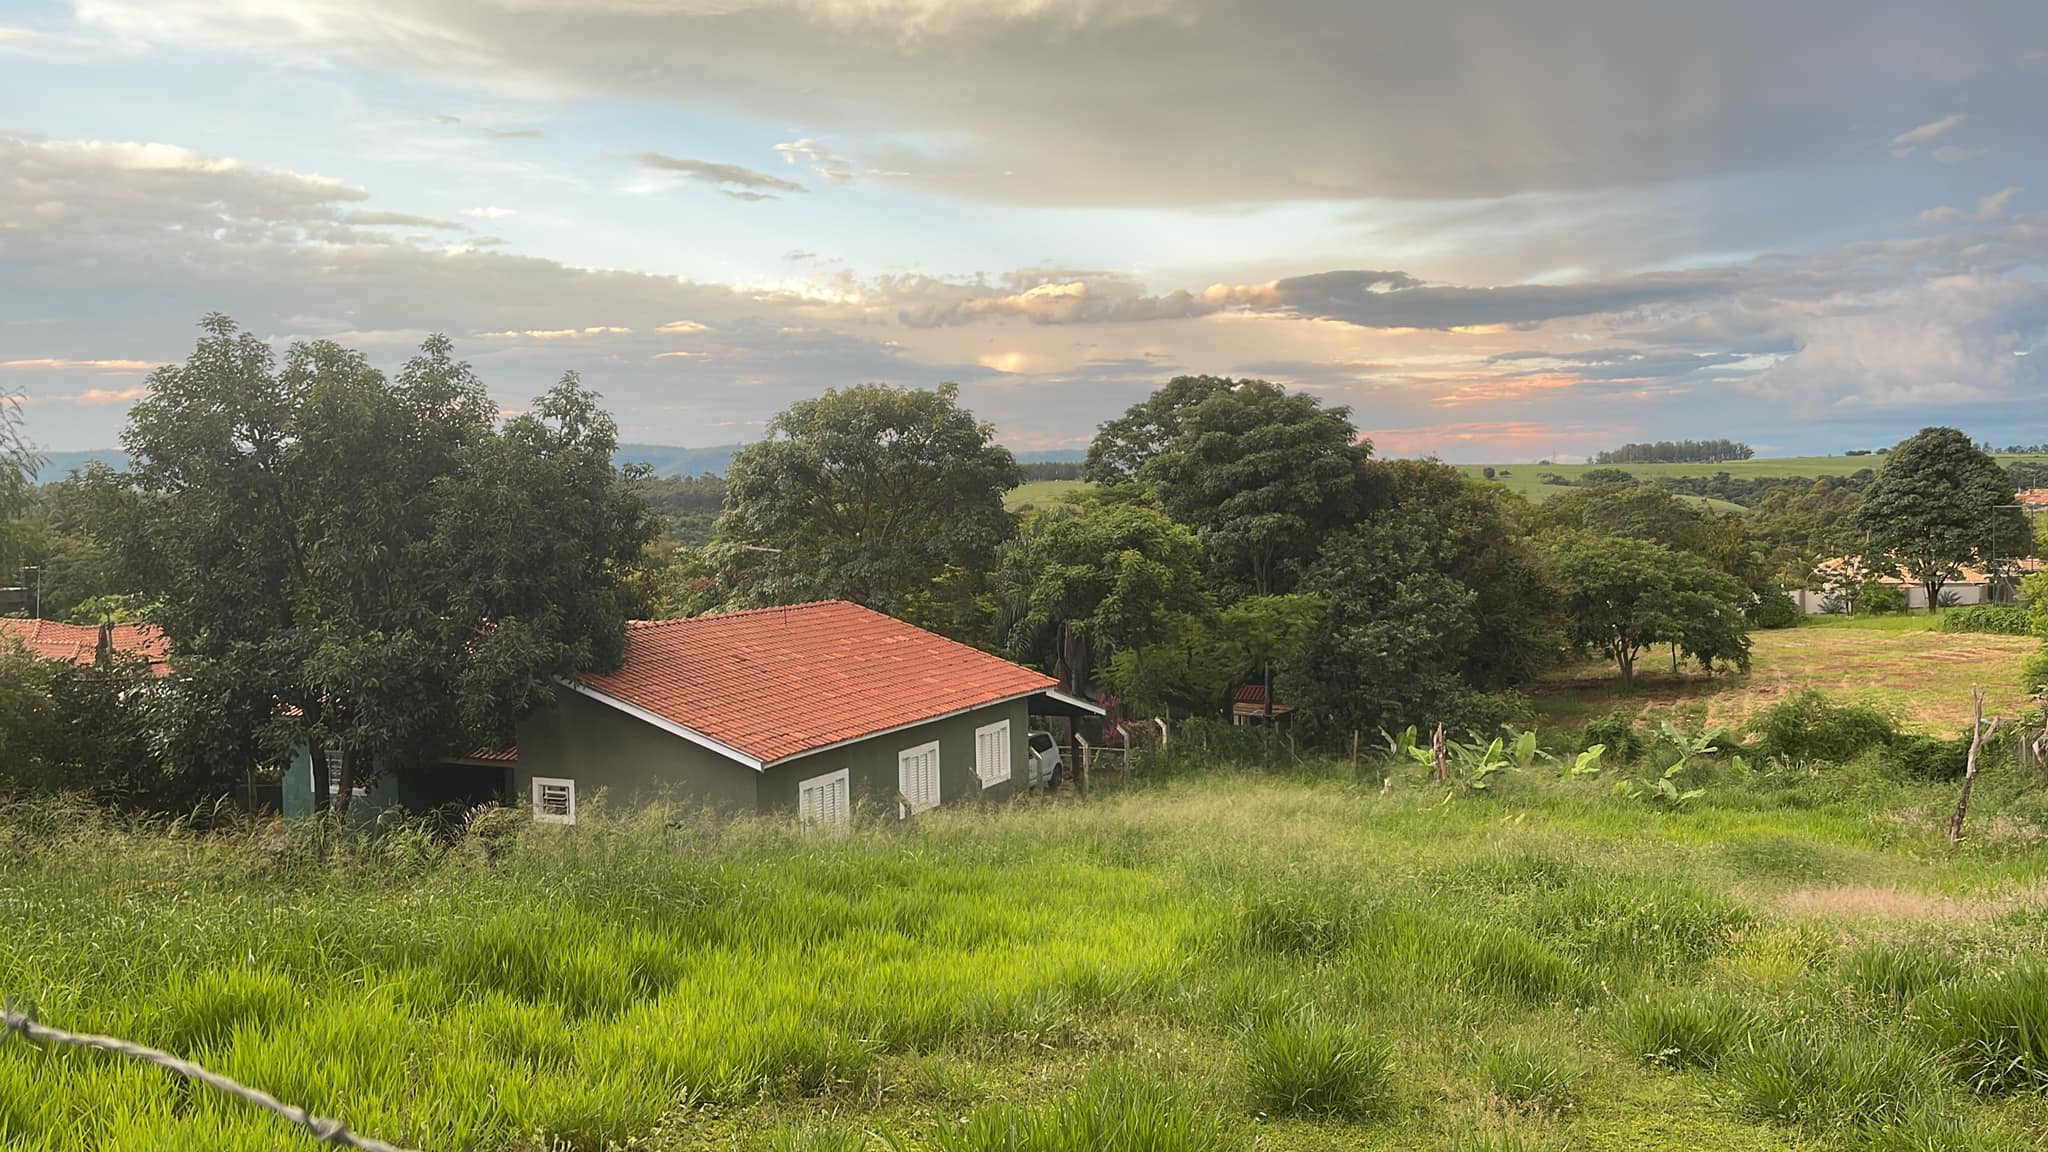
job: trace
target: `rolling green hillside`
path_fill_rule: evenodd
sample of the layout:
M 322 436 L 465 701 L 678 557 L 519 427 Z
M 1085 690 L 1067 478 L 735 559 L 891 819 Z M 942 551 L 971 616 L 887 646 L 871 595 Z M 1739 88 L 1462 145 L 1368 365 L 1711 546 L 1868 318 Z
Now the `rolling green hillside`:
M 1661 477 L 1709 477 L 1724 471 L 1736 478 L 1848 476 L 1863 468 L 1880 469 L 1886 457 L 1873 455 L 1761 458 L 1723 463 L 1596 465 L 1564 464 L 1495 464 L 1496 482 L 1539 502 L 1567 488 L 1542 483 L 1539 477 L 1548 472 L 1573 480 L 1595 467 L 1620 468 L 1647 483 Z M 2001 464 L 2023 461 L 2048 463 L 2048 457 L 1998 455 Z M 1460 469 L 1475 477 L 1483 476 L 1484 465 L 1462 465 Z M 1726 510 L 1737 507 L 1718 501 L 1708 502 Z

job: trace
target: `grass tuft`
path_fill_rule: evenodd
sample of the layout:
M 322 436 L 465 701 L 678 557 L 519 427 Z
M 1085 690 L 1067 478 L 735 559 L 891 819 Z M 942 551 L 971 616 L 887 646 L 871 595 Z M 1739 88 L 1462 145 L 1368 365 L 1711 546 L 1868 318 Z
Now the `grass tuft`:
M 1226 1144 L 1217 1120 L 1196 1106 L 1171 1077 L 1138 1065 L 1118 1064 L 1094 1068 L 1079 1089 L 1049 1104 L 1026 1106 L 1000 1102 L 982 1105 L 958 1125 L 940 1130 L 934 1142 L 935 1152 L 1222 1152 Z
M 1750 1024 L 1750 1013 L 1724 997 L 1704 992 L 1657 991 L 1640 994 L 1624 1003 L 1617 1024 L 1619 1039 L 1629 1054 L 1646 1063 L 1671 1068 L 1712 1068 L 1739 1041 Z
M 1810 1023 L 1754 1034 L 1744 1046 L 1730 1053 L 1722 1065 L 1746 1113 L 1772 1122 L 1819 1131 L 1841 1128 L 1876 1129 L 1901 1125 L 1918 1115 L 1939 1096 L 1939 1077 L 1929 1056 L 1887 1036 L 1866 1032 L 1817 1033 Z
M 1362 1118 L 1385 1110 L 1393 1098 L 1393 1082 L 1389 1067 L 1390 1046 L 1355 1030 L 1308 1015 L 1266 1020 L 1250 1029 L 1244 1043 L 1246 1072 L 1255 1108 L 1272 1115 Z
M 1562 1115 L 1578 1105 L 1584 1074 L 1581 1065 L 1556 1047 L 1518 1037 L 1484 1046 L 1477 1055 L 1476 1067 L 1492 1097 L 1514 1110 Z
M 1960 981 L 1934 994 L 1925 1025 L 1934 1043 L 1945 1053 L 1961 1080 L 1976 1092 L 1990 1096 L 2048 1089 L 2048 964 L 2031 960 L 1997 974 Z

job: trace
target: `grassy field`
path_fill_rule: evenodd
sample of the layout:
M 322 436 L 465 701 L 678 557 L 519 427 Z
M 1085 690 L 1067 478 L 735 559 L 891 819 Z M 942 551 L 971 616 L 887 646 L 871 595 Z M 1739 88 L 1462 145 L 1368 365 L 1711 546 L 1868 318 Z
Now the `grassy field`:
M 1611 663 L 1587 663 L 1539 685 L 1532 695 L 1539 713 L 1550 723 L 1575 724 L 1617 708 L 1644 713 L 1671 712 L 1699 722 L 1739 727 L 1758 711 L 1801 689 L 1815 688 L 1844 699 L 1869 702 L 1895 714 L 1908 726 L 1944 734 L 1968 726 L 1973 685 L 1985 689 L 1987 715 L 2019 715 L 2032 705 L 2018 686 L 2021 663 L 2041 647 L 2037 638 L 1940 633 L 1938 617 L 1919 614 L 1861 619 L 1821 618 L 1796 628 L 1753 632 L 1752 672 L 1708 677 L 1693 671 L 1672 675 L 1662 653 L 1646 653 L 1639 661 L 1636 691 L 1623 693 Z
M 1033 507 L 1039 507 L 1062 500 L 1091 486 L 1088 482 L 1080 480 L 1051 480 L 1029 482 L 1011 490 L 1004 496 L 1005 507 L 1013 512 Z
M 1221 1152 L 1231 1149 L 1461 1152 L 1876 1149 L 2012 1152 L 2048 1141 L 2048 807 L 2039 781 L 1996 767 L 1980 781 L 1970 844 L 1951 855 L 1940 837 L 1953 786 L 1892 782 L 1872 767 L 1800 772 L 1695 765 L 1681 779 L 1705 795 L 1676 811 L 1612 794 L 1613 775 L 1565 781 L 1544 770 L 1498 776 L 1489 792 L 1458 791 L 1368 764 L 1356 783 L 1342 765 L 1286 777 L 1225 773 L 1177 778 L 1082 803 L 1041 801 L 867 826 L 840 840 L 806 840 L 781 827 L 666 823 L 660 813 L 549 828 L 508 813 L 445 841 L 406 830 L 317 857 L 309 829 L 266 824 L 209 836 L 121 825 L 82 811 L 21 807 L 0 815 L 0 991 L 33 997 L 50 1024 L 116 1033 L 172 1049 L 379 1138 L 428 1149 L 761 1149 L 779 1152 Z M 0 1042 L 0 1146 L 12 1150 L 313 1147 L 274 1121 L 142 1066 Z
M 1710 477 L 1724 470 L 1736 478 L 1848 476 L 1863 468 L 1881 469 L 1885 456 L 1760 458 L 1716 464 L 1630 464 L 1626 465 L 1524 464 L 1494 465 L 1497 482 L 1533 500 L 1544 500 L 1567 488 L 1542 483 L 1539 476 L 1549 472 L 1574 480 L 1595 467 L 1619 467 L 1647 483 L 1657 478 Z M 2048 463 L 2048 456 L 1996 456 L 2001 465 L 2024 460 Z M 1484 465 L 1459 466 L 1470 476 L 1482 477 Z

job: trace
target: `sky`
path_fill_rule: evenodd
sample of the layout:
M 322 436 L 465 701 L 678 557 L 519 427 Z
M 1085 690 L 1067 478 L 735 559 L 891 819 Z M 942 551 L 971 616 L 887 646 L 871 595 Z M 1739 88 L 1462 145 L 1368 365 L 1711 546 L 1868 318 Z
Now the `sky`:
M 1066 449 L 1176 374 L 1256 375 L 1346 406 L 1379 453 L 1483 463 L 1575 458 L 1631 440 L 1731 437 L 1778 456 L 1884 446 L 1927 424 L 1953 424 L 1996 444 L 2048 441 L 2048 11 L 2040 0 L 1437 0 L 0 0 L 0 391 L 21 394 L 30 435 L 52 451 L 112 447 L 152 368 L 189 353 L 202 315 L 220 311 L 276 345 L 335 339 L 394 369 L 431 332 L 447 333 L 511 412 L 572 369 L 604 396 L 628 441 L 703 446 L 755 439 L 777 410 L 833 386 L 959 382 L 963 401 L 1016 449 Z

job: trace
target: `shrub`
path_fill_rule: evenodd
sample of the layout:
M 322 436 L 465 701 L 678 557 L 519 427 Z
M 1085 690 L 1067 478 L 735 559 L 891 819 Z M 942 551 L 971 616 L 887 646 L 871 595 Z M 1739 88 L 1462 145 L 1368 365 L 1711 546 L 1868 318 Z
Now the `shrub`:
M 2048 1089 L 2048 964 L 2032 960 L 2000 974 L 1959 982 L 1936 994 L 1925 1024 L 1964 1082 L 1978 1092 L 1989 1095 Z
M 1908 601 L 1907 592 L 1903 588 L 1875 579 L 1864 581 L 1858 592 L 1853 605 L 1855 613 L 1863 615 L 1895 615 L 1906 611 Z
M 1608 760 L 1614 763 L 1625 763 L 1633 760 L 1647 745 L 1636 729 L 1634 715 L 1625 710 L 1617 709 L 1586 723 L 1582 732 L 1582 742 L 1585 747 L 1603 743 L 1606 747 Z
M 1388 1067 L 1389 1045 L 1352 1030 L 1307 1015 L 1271 1020 L 1252 1028 L 1245 1040 L 1246 1071 L 1255 1107 L 1274 1115 L 1362 1117 L 1382 1111 L 1392 1097 L 1392 1077 Z
M 1546 485 L 1563 486 L 1572 486 L 1572 480 L 1558 474 L 1549 472 L 1539 474 L 1539 482 Z
M 1888 746 L 1899 735 L 1896 721 L 1883 711 L 1865 704 L 1838 704 L 1817 690 L 1807 689 L 1777 702 L 1752 721 L 1750 730 L 1758 739 L 1758 750 L 1762 755 L 1793 759 L 1845 762 L 1869 750 Z
M 1493 1096 L 1510 1107 L 1540 1112 L 1557 1113 L 1568 1111 L 1577 1103 L 1582 1074 L 1578 1066 L 1556 1049 L 1517 1038 L 1508 1042 L 1493 1044 L 1482 1050 L 1478 1060 L 1479 1070 Z
M 1791 596 L 1783 590 L 1769 589 L 1758 594 L 1746 613 L 1753 627 L 1765 629 L 1779 629 L 1793 627 L 1799 624 L 1803 614 Z
M 1968 738 L 1942 738 L 1918 734 L 1901 734 L 1893 739 L 1884 754 L 1885 762 L 1900 774 L 1919 779 L 1938 781 L 1958 780 L 1966 770 L 1970 742 Z
M 1978 633 L 2019 636 L 2031 635 L 2031 626 L 2028 609 L 2019 605 L 1993 604 L 1959 608 L 1944 615 L 1941 624 L 1941 631 L 1951 633 Z
M 1640 995 L 1624 1005 L 1617 1027 L 1622 1046 L 1632 1055 L 1644 1062 L 1671 1068 L 1688 1067 L 1712 1068 L 1736 1043 L 1752 1022 L 1749 1012 L 1724 997 L 1698 992 L 1659 992 Z
M 1611 485 L 1636 486 L 1639 482 L 1633 474 L 1623 469 L 1615 468 L 1594 468 L 1582 472 L 1579 477 L 1579 483 L 1588 486 Z
M 2022 667 L 2021 674 L 2021 681 L 2026 690 L 2034 694 L 2048 693 L 2048 648 L 2027 658 Z

